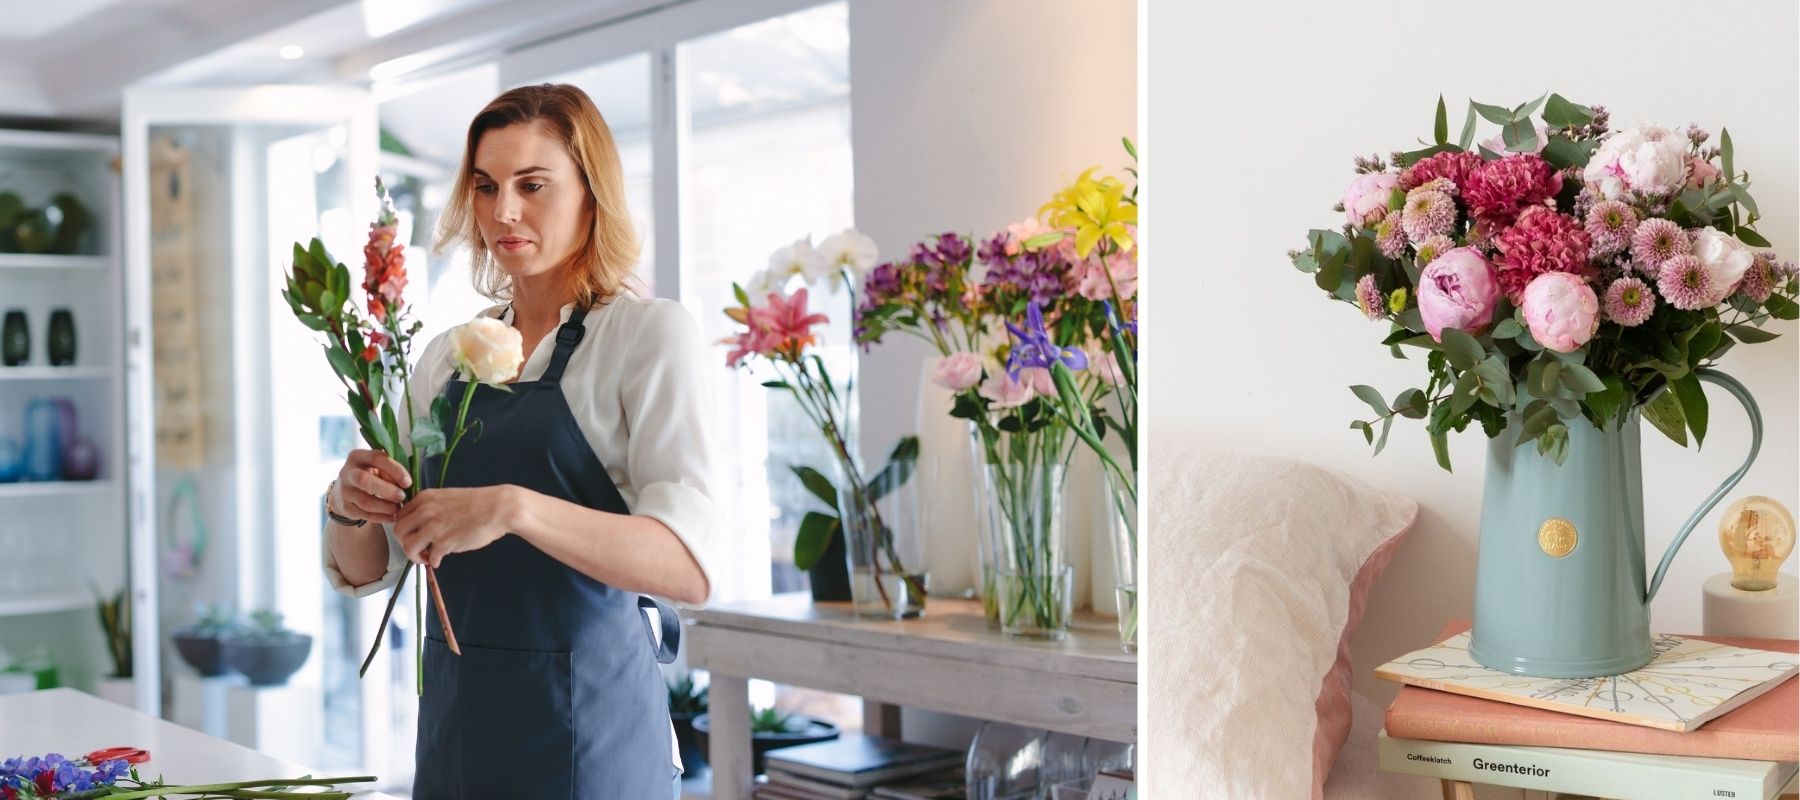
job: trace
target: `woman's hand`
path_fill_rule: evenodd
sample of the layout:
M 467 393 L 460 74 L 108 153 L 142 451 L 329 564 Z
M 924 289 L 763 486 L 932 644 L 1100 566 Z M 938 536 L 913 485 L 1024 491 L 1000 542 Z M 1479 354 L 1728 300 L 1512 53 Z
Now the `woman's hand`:
M 411 480 L 404 466 L 381 451 L 357 448 L 350 453 L 338 476 L 336 497 L 332 499 L 334 510 L 343 515 L 379 523 L 395 523 L 401 503 L 405 500 L 405 488 L 411 486 Z
M 483 549 L 512 530 L 519 496 L 518 486 L 497 485 L 488 487 L 430 489 L 420 493 L 400 509 L 394 533 L 409 560 L 437 568 L 446 555 Z

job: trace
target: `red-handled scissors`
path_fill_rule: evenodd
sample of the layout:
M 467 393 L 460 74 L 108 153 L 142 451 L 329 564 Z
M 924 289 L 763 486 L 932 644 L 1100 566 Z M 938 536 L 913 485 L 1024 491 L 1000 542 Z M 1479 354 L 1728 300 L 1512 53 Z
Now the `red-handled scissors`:
M 123 760 L 130 764 L 141 764 L 150 760 L 150 754 L 147 750 L 131 747 L 114 747 L 99 750 L 88 753 L 84 758 L 88 766 L 98 766 L 113 760 Z

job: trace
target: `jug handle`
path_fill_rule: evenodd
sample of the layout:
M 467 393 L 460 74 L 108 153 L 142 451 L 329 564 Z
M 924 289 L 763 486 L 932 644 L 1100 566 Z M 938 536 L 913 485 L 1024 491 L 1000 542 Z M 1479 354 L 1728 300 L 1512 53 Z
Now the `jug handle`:
M 1747 473 L 1759 453 L 1762 437 L 1762 419 L 1758 406 L 1746 388 L 1734 378 L 1710 368 L 1699 368 L 1694 373 L 1699 380 L 1713 383 L 1725 389 L 1742 404 L 1748 415 L 1751 425 L 1751 444 L 1749 452 L 1742 465 L 1709 495 L 1703 503 L 1686 521 L 1668 548 L 1650 583 L 1645 599 L 1646 604 L 1655 596 L 1678 550 L 1701 520 Z

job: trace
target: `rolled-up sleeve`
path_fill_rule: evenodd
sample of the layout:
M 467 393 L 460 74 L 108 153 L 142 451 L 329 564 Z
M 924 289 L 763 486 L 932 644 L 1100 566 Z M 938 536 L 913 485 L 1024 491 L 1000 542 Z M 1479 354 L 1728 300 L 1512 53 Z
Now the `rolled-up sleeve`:
M 383 523 L 379 525 L 383 530 L 388 546 L 388 560 L 384 574 L 380 579 L 360 586 L 351 585 L 343 576 L 328 545 L 324 546 L 324 569 L 328 582 L 333 590 L 351 597 L 366 597 L 394 586 L 405 564 L 404 553 L 393 534 L 391 525 Z
M 711 429 L 708 364 L 697 323 L 682 305 L 666 299 L 645 303 L 635 339 L 628 349 L 621 384 L 621 401 L 628 430 L 628 472 L 637 494 L 632 513 L 657 519 L 674 532 L 695 559 L 707 579 L 708 595 L 700 604 L 683 607 L 704 608 L 716 590 L 720 518 L 715 438 Z

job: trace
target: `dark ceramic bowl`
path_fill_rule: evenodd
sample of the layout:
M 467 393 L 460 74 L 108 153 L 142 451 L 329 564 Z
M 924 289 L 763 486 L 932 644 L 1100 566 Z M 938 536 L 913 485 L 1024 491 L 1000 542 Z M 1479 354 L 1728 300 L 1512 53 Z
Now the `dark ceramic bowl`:
M 310 653 L 313 637 L 303 634 L 290 634 L 286 637 L 270 639 L 246 636 L 228 636 L 221 641 L 224 661 L 232 669 L 246 676 L 253 686 L 270 686 L 281 685 L 305 663 Z

